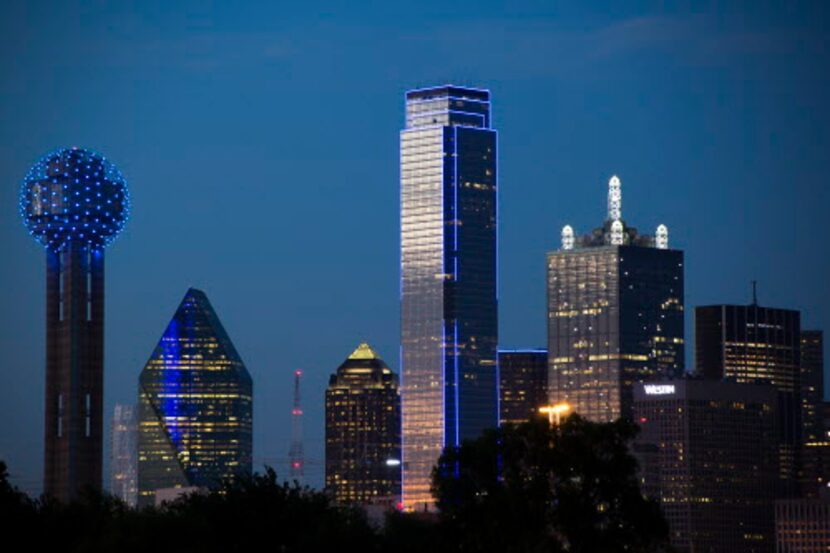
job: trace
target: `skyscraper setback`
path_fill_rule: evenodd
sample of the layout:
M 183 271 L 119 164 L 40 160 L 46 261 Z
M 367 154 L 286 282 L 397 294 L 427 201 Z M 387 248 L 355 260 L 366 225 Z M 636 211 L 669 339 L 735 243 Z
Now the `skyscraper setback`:
M 430 475 L 443 447 L 476 437 L 486 428 L 498 425 L 497 316 L 497 133 L 492 127 L 489 91 L 448 85 L 411 91 L 406 94 L 406 127 L 400 134 L 401 192 L 401 341 L 402 389 L 403 501 L 405 509 L 428 508 L 433 502 L 430 492 Z
M 139 398 L 140 421 L 139 436 L 139 506 L 153 505 L 157 490 L 175 488 L 218 488 L 226 480 L 249 473 L 252 467 L 252 383 L 250 375 L 203 291 L 190 288 L 185 296 L 140 375 Z
M 31 235 L 45 247 L 47 252 L 46 291 L 46 380 L 44 451 L 44 493 L 62 501 L 76 500 L 85 489 L 100 490 L 102 477 L 103 429 L 104 313 L 104 248 L 122 229 L 128 215 L 129 201 L 126 184 L 121 174 L 113 164 L 93 151 L 74 147 L 56 150 L 46 155 L 29 170 L 20 189 L 20 213 Z
M 622 416 L 631 416 L 633 383 L 657 377 L 668 378 L 682 375 L 684 368 L 684 280 L 683 251 L 668 248 L 668 229 L 660 224 L 653 236 L 643 235 L 622 220 L 622 193 L 620 179 L 614 175 L 609 181 L 607 217 L 604 224 L 588 235 L 577 237 L 571 225 L 563 228 L 561 250 L 548 253 L 547 266 L 549 373 L 548 393 L 550 403 L 569 402 L 578 414 L 595 421 L 609 421 Z

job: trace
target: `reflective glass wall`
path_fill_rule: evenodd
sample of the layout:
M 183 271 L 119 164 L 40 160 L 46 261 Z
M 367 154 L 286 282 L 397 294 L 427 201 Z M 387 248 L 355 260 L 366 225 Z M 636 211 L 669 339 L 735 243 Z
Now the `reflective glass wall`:
M 430 475 L 444 445 L 478 436 L 484 429 L 498 424 L 496 254 L 497 183 L 496 178 L 496 132 L 490 128 L 489 92 L 452 86 L 407 92 L 407 128 L 401 132 L 401 324 L 403 471 L 403 499 L 405 508 L 421 508 L 431 506 Z

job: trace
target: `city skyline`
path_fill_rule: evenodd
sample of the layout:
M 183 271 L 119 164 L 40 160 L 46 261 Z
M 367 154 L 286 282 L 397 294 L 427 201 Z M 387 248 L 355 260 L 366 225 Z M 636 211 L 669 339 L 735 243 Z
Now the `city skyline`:
M 379 80 L 345 81 L 341 96 L 318 92 L 300 96 L 287 89 L 272 97 L 285 50 L 273 43 L 269 54 L 225 77 L 196 62 L 229 62 L 217 52 L 231 50 L 246 26 L 208 14 L 206 26 L 178 34 L 152 35 L 162 44 L 129 46 L 131 34 L 147 27 L 145 20 L 106 31 L 107 14 L 88 20 L 94 36 L 115 38 L 109 56 L 97 52 L 81 24 L 60 15 L 38 23 L 50 28 L 68 20 L 61 33 L 68 54 L 55 78 L 65 79 L 74 67 L 83 78 L 62 81 L 61 93 L 48 91 L 47 45 L 21 46 L 37 19 L 13 5 L 3 24 L 22 23 L 4 33 L 21 54 L 20 62 L 4 57 L 2 150 L 3 203 L 13 196 L 26 168 L 49 147 L 74 144 L 98 148 L 117 160 L 133 187 L 136 213 L 108 264 L 105 414 L 117 402 L 133 401 L 135 379 L 182 289 L 194 284 L 207 290 L 227 322 L 259 387 L 275 399 L 257 410 L 255 468 L 268 458 L 284 458 L 289 438 L 291 374 L 299 367 L 305 371 L 307 457 L 322 460 L 322 392 L 329 371 L 356 340 L 366 339 L 389 353 L 397 348 L 397 175 L 395 146 L 404 89 L 451 81 L 491 89 L 498 102 L 494 115 L 501 141 L 500 325 L 503 346 L 544 346 L 544 253 L 557 247 L 562 224 L 589 229 L 599 208 L 603 179 L 616 171 L 623 177 L 634 220 L 647 229 L 668 221 L 674 243 L 687 252 L 687 308 L 710 303 L 749 303 L 749 280 L 760 280 L 760 303 L 802 310 L 805 328 L 828 328 L 827 259 L 811 257 L 823 247 L 820 207 L 827 204 L 819 153 L 828 113 L 818 101 L 828 86 L 824 76 L 808 76 L 809 56 L 797 62 L 798 69 L 781 69 L 780 47 L 761 39 L 773 32 L 789 47 L 812 52 L 809 40 L 798 47 L 792 36 L 816 36 L 807 17 L 774 24 L 760 16 L 745 23 L 672 13 L 590 15 L 587 32 L 565 16 L 555 25 L 542 13 L 534 24 L 551 31 L 552 43 L 532 24 L 511 20 L 493 42 L 512 47 L 517 60 L 526 47 L 515 40 L 520 30 L 538 38 L 543 53 L 568 48 L 592 61 L 568 83 L 558 65 L 553 76 L 532 65 L 512 66 L 494 55 L 492 64 L 450 56 L 440 68 L 421 62 L 407 72 L 391 69 Z M 2 274 L 3 373 L 10 385 L 0 398 L 2 414 L 21 423 L 0 435 L 0 453 L 9 461 L 12 474 L 28 491 L 38 492 L 42 452 L 43 328 L 42 252 L 23 233 L 13 208 L 0 213 L 0 237 L 13 263 Z M 690 26 L 727 53 L 715 66 L 689 60 L 687 49 L 662 43 L 658 22 L 680 32 Z M 374 41 L 351 43 L 357 23 L 335 24 L 335 37 L 354 54 L 366 55 Z M 389 49 L 411 61 L 418 36 L 392 40 Z M 259 82 L 267 93 L 248 92 L 250 102 L 239 102 L 229 93 Z M 164 97 L 196 99 L 172 117 Z M 601 38 L 616 54 L 587 49 L 584 36 Z M 648 75 L 655 67 L 676 76 L 677 85 L 659 83 Z M 761 59 L 795 79 L 784 84 L 760 67 Z M 366 141 L 342 141 L 332 129 L 355 129 Z M 480 31 L 497 30 L 492 14 L 472 22 Z M 314 71 L 332 67 L 314 50 L 309 53 Z M 300 72 L 298 84 L 324 84 L 321 76 Z M 244 42 L 238 55 L 252 55 L 262 44 Z M 297 105 L 308 121 L 287 115 L 284 105 Z M 138 101 L 135 111 L 123 113 L 120 97 Z M 375 217 L 360 222 L 352 215 L 367 207 Z M 222 85 L 203 101 L 193 91 Z M 32 95 L 23 96 L 15 82 L 30 82 Z M 440 60 L 441 48 L 421 54 L 428 61 Z M 458 37 L 444 40 L 446 49 L 467 44 Z M 271 136 L 275 124 L 296 142 Z M 340 274 L 361 274 L 332 282 L 331 266 Z M 656 49 L 661 55 L 647 58 L 637 48 Z M 269 353 L 276 340 L 282 348 L 277 361 Z M 386 362 L 399 373 L 399 359 L 389 354 Z M 811 266 L 813 270 L 794 273 L 782 267 Z M 147 84 L 162 76 L 159 91 Z M 139 60 L 149 47 L 149 67 Z M 164 62 L 156 51 L 175 53 Z M 712 265 L 719 267 L 717 279 L 708 274 Z M 224 105 L 234 116 L 216 115 Z M 284 36 L 297 35 L 290 22 Z M 670 133 L 658 120 L 672 121 Z M 74 109 L 57 112 L 63 101 Z M 170 67 L 185 71 L 171 78 Z M 88 103 L 87 94 L 104 100 Z

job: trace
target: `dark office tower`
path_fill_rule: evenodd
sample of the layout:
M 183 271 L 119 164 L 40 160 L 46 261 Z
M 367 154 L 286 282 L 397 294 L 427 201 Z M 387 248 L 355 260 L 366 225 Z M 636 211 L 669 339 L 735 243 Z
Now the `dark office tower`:
M 20 188 L 20 213 L 31 235 L 46 248 L 46 367 L 44 493 L 61 501 L 72 501 L 86 488 L 99 490 L 102 482 L 104 309 L 104 249 L 121 230 L 126 222 L 129 204 L 126 183 L 116 167 L 97 153 L 73 147 L 51 151 L 30 168 Z
M 204 293 L 191 287 L 186 294 L 140 375 L 139 398 L 139 506 L 154 504 L 157 490 L 173 488 L 217 488 L 227 480 L 251 472 L 252 456 L 252 382 L 249 373 Z
M 780 500 L 776 502 L 776 537 L 778 553 L 826 553 L 830 548 L 830 499 L 826 498 Z
M 803 438 L 804 442 L 814 442 L 824 439 L 824 426 L 822 412 L 822 405 L 824 398 L 823 331 L 814 330 L 802 330 L 800 340 L 801 394 L 802 408 Z
M 519 349 L 515 350 L 498 350 L 498 361 L 500 380 L 500 424 L 519 424 L 525 422 L 539 415 L 539 408 L 547 403 L 547 381 L 548 377 L 547 350 L 541 349 Z
M 730 379 L 734 381 L 771 384 L 778 390 L 779 402 L 777 410 L 780 450 L 779 454 L 781 486 L 779 494 L 792 497 L 797 491 L 800 452 L 802 442 L 800 344 L 801 340 L 800 315 L 799 311 L 762 307 L 754 303 L 749 305 L 719 305 L 703 306 L 695 308 L 695 370 L 698 375 L 711 379 Z
M 430 474 L 443 448 L 479 436 L 484 429 L 498 426 L 497 318 L 497 132 L 491 127 L 489 91 L 447 86 L 410 91 L 406 95 L 406 127 L 400 134 L 401 182 L 401 335 L 403 443 L 403 501 L 405 510 L 430 508 L 434 505 L 430 490 Z
M 830 440 L 827 435 L 823 413 L 824 379 L 823 346 L 823 331 L 803 330 L 801 334 L 800 349 L 802 420 L 802 439 L 803 445 L 801 455 L 802 476 L 801 493 L 807 497 L 817 497 L 820 492 L 827 489 L 827 484 L 830 479 Z
M 774 504 L 777 479 L 777 443 L 775 427 L 776 390 L 768 385 L 704 380 L 680 379 L 655 381 L 636 384 L 634 388 L 634 416 L 641 429 L 633 448 L 640 464 L 643 492 L 658 500 L 669 524 L 671 544 L 682 552 L 774 552 Z
M 111 424 L 110 471 L 110 493 L 130 506 L 135 507 L 137 503 L 138 481 L 137 482 L 138 462 L 138 406 L 132 405 L 116 404 Z
M 631 414 L 632 390 L 634 383 L 654 378 L 678 377 L 684 372 L 684 282 L 683 251 L 668 249 L 668 229 L 663 225 L 658 226 L 654 237 L 642 235 L 622 221 L 620 180 L 615 176 L 609 180 L 608 215 L 603 226 L 582 237 L 576 237 L 570 225 L 563 228 L 561 249 L 548 254 L 547 263 L 549 382 L 549 399 L 551 403 L 568 402 L 577 413 L 593 421 L 607 421 Z
M 378 502 L 397 502 L 400 496 L 401 473 L 400 462 L 400 402 L 397 377 L 368 344 L 362 342 L 331 376 L 325 398 L 326 418 L 326 486 L 338 502 L 367 504 Z

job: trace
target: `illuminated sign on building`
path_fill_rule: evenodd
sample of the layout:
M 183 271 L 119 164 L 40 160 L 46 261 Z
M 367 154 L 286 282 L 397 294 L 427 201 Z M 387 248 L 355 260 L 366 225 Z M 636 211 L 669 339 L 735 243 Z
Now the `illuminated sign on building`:
M 646 395 L 670 395 L 675 393 L 675 386 L 672 384 L 668 385 L 645 385 L 644 387 Z

